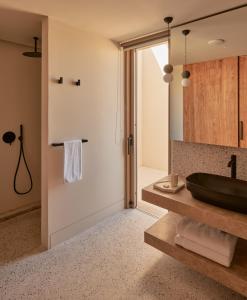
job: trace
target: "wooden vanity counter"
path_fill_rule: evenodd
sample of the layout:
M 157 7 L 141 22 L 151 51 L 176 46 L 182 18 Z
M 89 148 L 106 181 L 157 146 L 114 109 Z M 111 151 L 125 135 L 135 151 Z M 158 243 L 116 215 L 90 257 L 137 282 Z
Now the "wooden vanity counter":
M 230 211 L 205 203 L 199 201 L 193 198 L 190 192 L 185 188 L 175 194 L 163 193 L 153 188 L 153 184 L 142 190 L 142 199 L 147 202 L 169 210 L 170 212 L 160 219 L 144 233 L 144 239 L 146 243 L 174 258 L 195 270 L 215 280 L 237 292 L 247 297 L 247 215 L 242 214 Z M 183 248 L 175 244 L 174 240 L 176 233 L 176 226 L 182 216 L 187 216 L 198 221 L 220 229 L 227 232 L 240 237 L 237 245 L 236 250 L 232 264 L 230 268 L 225 267 L 204 257 Z
M 247 240 L 247 214 L 243 214 L 220 208 L 200 201 L 193 198 L 190 192 L 185 187 L 181 190 L 175 194 L 169 193 L 164 193 L 157 190 L 153 188 L 153 185 L 150 185 L 142 190 L 142 199 L 147 202 L 158 206 L 181 215 L 190 217 L 191 218 L 202 223 L 207 224 L 213 227 L 218 228 L 223 231 L 227 232 Z

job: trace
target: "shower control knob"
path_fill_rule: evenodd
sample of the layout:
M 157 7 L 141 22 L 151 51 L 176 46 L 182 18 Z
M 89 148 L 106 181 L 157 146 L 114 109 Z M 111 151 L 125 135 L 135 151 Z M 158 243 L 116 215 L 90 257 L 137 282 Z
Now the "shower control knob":
M 14 132 L 10 131 L 4 133 L 2 138 L 4 142 L 9 144 L 11 145 L 14 141 L 16 138 L 16 136 Z

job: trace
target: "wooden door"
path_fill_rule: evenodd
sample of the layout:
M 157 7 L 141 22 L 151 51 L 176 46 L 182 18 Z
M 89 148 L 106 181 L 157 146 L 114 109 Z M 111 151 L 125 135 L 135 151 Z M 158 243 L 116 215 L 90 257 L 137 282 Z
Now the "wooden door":
M 191 85 L 183 90 L 184 111 L 184 141 L 189 142 L 211 144 L 238 147 L 238 57 L 232 57 L 223 59 L 186 65 L 184 68 L 191 72 Z
M 241 56 L 239 59 L 239 106 L 240 126 L 240 130 L 239 134 L 240 140 L 240 147 L 243 148 L 247 148 L 247 56 Z

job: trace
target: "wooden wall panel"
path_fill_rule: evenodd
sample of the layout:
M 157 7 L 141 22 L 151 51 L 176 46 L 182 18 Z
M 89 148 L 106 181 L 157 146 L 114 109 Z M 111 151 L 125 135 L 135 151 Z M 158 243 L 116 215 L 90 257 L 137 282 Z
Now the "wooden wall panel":
M 224 59 L 192 64 L 183 67 L 191 72 L 191 85 L 184 89 L 184 141 L 189 142 L 211 144 L 238 147 L 238 56 Z
M 239 77 L 240 75 L 239 82 L 239 102 L 240 108 L 239 106 L 240 116 L 240 121 L 243 123 L 242 138 L 240 133 L 240 147 L 245 148 L 247 148 L 247 56 L 241 56 L 239 59 Z

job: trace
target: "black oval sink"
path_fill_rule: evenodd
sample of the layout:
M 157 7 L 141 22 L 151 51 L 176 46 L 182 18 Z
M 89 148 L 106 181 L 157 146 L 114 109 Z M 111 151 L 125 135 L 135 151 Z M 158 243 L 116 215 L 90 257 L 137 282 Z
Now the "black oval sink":
M 186 178 L 186 184 L 187 188 L 191 193 L 193 197 L 204 202 L 227 209 L 235 211 L 242 213 L 247 213 L 247 182 L 242 180 L 234 179 L 228 177 L 210 174 L 204 173 L 193 173 Z

